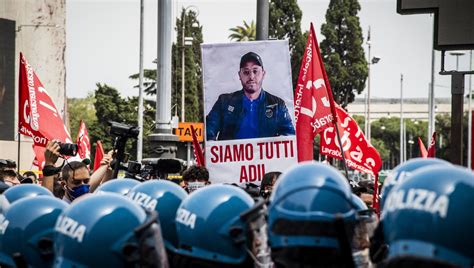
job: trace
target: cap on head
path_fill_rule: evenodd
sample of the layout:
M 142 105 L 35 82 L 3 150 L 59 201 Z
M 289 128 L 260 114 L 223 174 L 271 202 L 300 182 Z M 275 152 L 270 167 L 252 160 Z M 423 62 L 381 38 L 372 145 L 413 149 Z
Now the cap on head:
M 257 54 L 253 52 L 249 52 L 247 53 L 241 57 L 240 66 L 240 68 L 243 68 L 246 63 L 251 61 L 255 63 L 263 68 L 263 63 L 261 57 Z

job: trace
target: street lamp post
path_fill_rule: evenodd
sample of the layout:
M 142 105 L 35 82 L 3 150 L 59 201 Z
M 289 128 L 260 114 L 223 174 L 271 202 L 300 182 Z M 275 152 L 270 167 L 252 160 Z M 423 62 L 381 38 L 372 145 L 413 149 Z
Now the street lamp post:
M 452 95 L 451 102 L 451 106 L 452 110 L 451 115 L 451 137 L 450 137 L 453 142 L 451 146 L 451 160 L 454 164 L 463 165 L 463 146 L 465 146 L 463 143 L 463 127 L 462 120 L 463 122 L 464 104 L 464 92 L 465 94 L 464 86 L 465 76 L 466 72 L 459 71 L 459 57 L 465 55 L 465 52 L 461 51 L 453 51 L 449 54 L 456 57 L 456 70 L 451 72 L 451 91 Z M 444 69 L 444 51 L 442 57 L 442 72 L 439 74 L 445 74 Z
M 369 27 L 366 45 L 367 44 L 368 46 L 368 60 L 369 58 L 368 67 L 368 71 L 367 92 L 367 106 L 366 127 L 366 133 L 367 139 L 370 143 L 371 139 L 371 131 L 370 110 L 370 103 L 371 99 L 370 94 L 371 93 L 370 88 L 370 84 L 371 80 L 370 73 L 371 65 L 378 63 L 380 60 L 380 58 L 375 56 L 371 58 L 371 50 L 370 29 L 370 25 Z
M 182 75 L 181 96 L 181 121 L 185 123 L 185 46 L 188 45 L 192 45 L 193 39 L 192 37 L 185 37 L 186 13 L 188 9 L 193 8 L 197 11 L 198 11 L 197 7 L 190 5 L 192 6 L 187 6 L 184 10 L 182 24 L 182 55 Z M 198 26 L 193 23 L 192 27 L 194 27 Z M 199 12 L 196 13 L 199 14 Z
M 449 54 L 456 57 L 456 71 L 460 70 L 459 69 L 459 57 L 465 55 L 465 52 L 461 51 L 452 51 L 454 52 L 450 52 Z
M 469 92 L 468 97 L 469 95 L 468 106 L 468 158 L 467 167 L 472 170 L 472 76 L 469 76 L 469 85 L 468 83 Z M 469 70 L 472 70 L 472 50 L 470 51 L 469 64 Z
M 403 163 L 404 159 L 404 152 L 403 154 L 404 146 L 404 128 L 403 109 L 403 74 L 401 74 L 400 83 L 400 147 L 400 164 Z
M 138 110 L 138 119 L 139 135 L 137 141 L 137 161 L 141 161 L 143 153 L 143 117 L 144 112 L 143 101 L 143 80 L 144 76 L 143 61 L 143 51 L 144 29 L 144 0 L 140 0 L 140 25 L 139 48 L 139 87 Z

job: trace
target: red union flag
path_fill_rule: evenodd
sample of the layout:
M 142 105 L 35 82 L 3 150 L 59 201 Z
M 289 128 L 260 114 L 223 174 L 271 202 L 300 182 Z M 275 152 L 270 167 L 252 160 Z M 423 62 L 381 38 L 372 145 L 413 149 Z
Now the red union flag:
M 418 141 L 420 152 L 421 157 L 423 158 L 427 158 L 428 153 L 427 150 L 420 137 L 418 137 Z
M 194 125 L 191 125 L 192 139 L 194 150 L 194 154 L 197 164 L 197 166 L 205 166 L 205 162 L 204 157 L 201 146 L 200 145 L 197 138 L 196 131 L 193 126 Z
M 85 158 L 90 159 L 90 153 L 91 147 L 87 129 L 85 124 L 82 119 L 80 122 L 80 126 L 78 132 L 76 140 L 76 142 L 78 145 L 78 154 L 81 159 Z
M 37 166 L 39 170 L 42 170 L 44 167 L 45 163 L 45 159 L 44 155 L 45 151 L 45 147 L 44 147 L 33 145 L 33 150 L 35 154 L 35 157 L 33 161 L 33 165 Z
M 32 137 L 35 145 L 45 147 L 48 141 L 54 139 L 58 140 L 62 142 L 72 143 L 70 136 L 55 106 L 48 93 L 35 73 L 32 67 L 28 63 L 22 53 L 20 53 L 19 88 L 19 133 Z
M 313 25 L 311 24 L 305 51 L 300 70 L 297 87 L 295 91 L 295 111 L 296 133 L 298 149 L 298 160 L 299 162 L 313 159 L 313 143 L 315 135 L 334 125 L 335 116 L 336 114 L 331 90 L 314 31 Z
M 94 172 L 100 167 L 100 163 L 103 158 L 104 154 L 104 152 L 101 141 L 97 141 L 96 143 L 96 147 L 94 159 Z
M 430 143 L 430 145 L 428 147 L 427 157 L 436 157 L 436 132 L 433 132 L 432 137 Z
M 348 167 L 355 169 L 361 172 L 375 176 L 381 168 L 382 162 L 379 154 L 375 148 L 368 142 L 356 122 L 349 116 L 345 110 L 338 106 L 336 106 L 338 121 L 339 132 L 341 133 L 341 141 L 346 161 Z M 342 159 L 341 151 L 337 137 L 335 127 L 331 126 L 322 132 L 320 141 L 320 153 L 335 158 Z

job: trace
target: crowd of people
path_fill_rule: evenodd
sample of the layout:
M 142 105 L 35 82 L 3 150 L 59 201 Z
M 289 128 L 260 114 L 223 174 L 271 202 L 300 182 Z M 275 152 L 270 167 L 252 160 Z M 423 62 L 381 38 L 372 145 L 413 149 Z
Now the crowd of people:
M 474 215 L 469 208 L 474 202 L 474 175 L 472 171 L 435 158 L 415 158 L 401 164 L 392 171 L 384 183 L 380 197 L 380 212 L 372 208 L 373 184 L 363 182 L 353 188 L 339 171 L 330 165 L 314 162 L 299 163 L 285 172 L 269 172 L 262 178 L 261 185 L 211 184 L 207 168 L 198 166 L 187 167 L 178 183 L 165 179 L 155 179 L 144 181 L 128 178 L 112 179 L 113 152 L 106 155 L 95 172 L 90 172 L 86 162 L 62 160 L 54 141 L 48 143 L 45 153 L 46 164 L 40 186 L 32 174 L 17 175 L 15 161 L 0 159 L 0 267 L 7 267 L 446 267 L 474 267 Z

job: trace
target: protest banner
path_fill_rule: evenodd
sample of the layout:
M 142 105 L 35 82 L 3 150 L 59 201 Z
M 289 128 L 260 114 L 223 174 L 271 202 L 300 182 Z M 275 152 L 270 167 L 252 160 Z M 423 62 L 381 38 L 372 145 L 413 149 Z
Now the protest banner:
M 90 160 L 91 156 L 91 148 L 90 141 L 87 128 L 86 127 L 85 122 L 81 119 L 79 128 L 76 140 L 76 142 L 78 145 L 78 155 L 81 159 L 85 159 L 86 158 Z
M 420 156 L 423 158 L 427 158 L 428 153 L 427 150 L 420 137 L 418 137 L 418 141 L 420 152 Z
M 264 174 L 273 171 L 284 171 L 289 167 L 297 163 L 297 150 L 294 122 L 294 106 L 288 41 L 259 41 L 222 44 L 202 44 L 204 95 L 205 129 L 205 162 L 210 174 L 210 180 L 214 183 L 243 183 L 252 182 L 259 185 Z
M 319 47 L 312 22 L 311 23 L 305 50 L 301 64 L 300 72 L 295 92 L 295 113 L 296 131 L 298 146 L 298 162 L 304 161 L 313 160 L 313 145 L 315 136 L 324 130 L 334 125 L 336 115 L 332 93 L 329 82 L 321 56 Z
M 93 168 L 95 172 L 100 166 L 100 163 L 104 156 L 104 152 L 102 144 L 100 140 L 99 139 L 96 143 L 96 146 L 94 160 L 94 164 Z
M 20 52 L 19 91 L 19 132 L 24 135 L 32 137 L 35 146 L 45 147 L 48 141 L 53 139 L 68 143 L 72 143 L 70 135 L 62 120 L 61 116 L 49 95 L 31 66 L 27 61 L 25 57 Z
M 370 175 L 375 176 L 381 168 L 382 162 L 379 154 L 375 148 L 367 141 L 362 131 L 355 121 L 349 116 L 345 110 L 338 106 L 336 106 L 337 115 L 339 120 L 337 125 L 341 134 L 341 142 L 348 167 Z M 329 127 L 322 132 L 320 142 L 320 153 L 329 156 L 333 158 L 342 159 L 341 149 L 337 140 L 335 127 Z
M 428 147 L 427 153 L 427 157 L 431 157 L 435 158 L 436 156 L 436 132 L 433 132 L 432 137 L 430 143 Z

